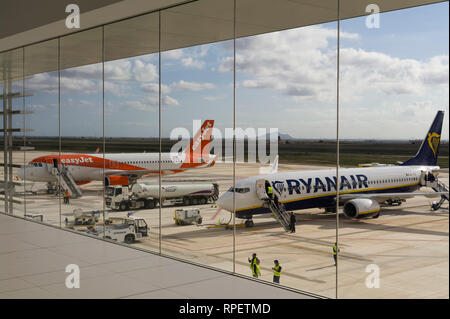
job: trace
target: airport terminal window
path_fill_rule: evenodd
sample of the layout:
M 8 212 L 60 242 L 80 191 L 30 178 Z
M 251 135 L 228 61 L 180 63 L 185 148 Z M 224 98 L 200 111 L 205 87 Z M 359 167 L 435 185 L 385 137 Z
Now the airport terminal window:
M 220 131 L 232 127 L 280 127 L 279 162 L 289 165 L 308 165 L 319 160 L 334 170 L 334 164 L 351 167 L 354 154 L 342 152 L 338 163 L 333 148 L 326 157 L 296 150 L 304 141 L 324 136 L 335 142 L 335 94 L 337 23 L 331 23 L 267 33 L 262 24 L 270 25 L 277 14 L 290 19 L 303 20 L 312 6 L 302 6 L 300 1 L 289 1 L 286 7 L 249 0 L 244 3 L 273 7 L 260 23 L 238 11 L 234 17 L 233 1 L 209 0 L 217 10 L 205 23 L 216 23 L 221 34 L 209 33 L 209 29 L 179 30 L 179 19 L 203 19 L 193 15 L 200 1 L 112 24 L 25 48 L 26 86 L 33 95 L 25 98 L 27 108 L 36 113 L 27 118 L 27 125 L 33 129 L 36 149 L 24 154 L 28 169 L 47 167 L 47 163 L 30 163 L 31 159 L 49 152 L 39 138 L 43 136 L 52 139 L 52 153 L 85 152 L 69 139 L 89 135 L 109 140 L 99 157 L 107 153 L 127 153 L 122 146 L 138 148 L 128 153 L 150 151 L 142 145 L 115 144 L 115 139 L 126 137 L 150 138 L 156 155 L 171 147 L 169 136 L 172 129 L 191 126 L 193 120 L 215 119 L 215 127 Z M 234 233 L 200 226 L 173 227 L 173 206 L 164 207 L 160 197 L 139 213 L 150 227 L 150 240 L 140 242 L 137 246 L 250 276 L 246 254 L 255 251 L 262 257 L 266 280 L 271 280 L 270 267 L 266 260 L 280 258 L 284 267 L 282 284 L 334 297 L 334 282 L 342 282 L 341 297 L 354 297 L 357 291 L 363 291 L 362 296 L 378 296 L 374 290 L 363 290 L 364 279 L 355 284 L 357 275 L 363 279 L 365 262 L 395 267 L 400 258 L 363 252 L 362 243 L 377 244 L 371 240 L 381 232 L 391 235 L 392 229 L 379 226 L 392 224 L 398 229 L 403 217 L 390 207 L 377 219 L 362 220 L 358 223 L 348 223 L 345 213 L 316 217 L 313 212 L 298 225 L 300 229 L 314 230 L 297 235 L 278 236 L 275 246 L 261 247 L 258 235 L 267 237 L 284 230 L 269 214 L 254 215 L 259 233 L 240 228 Z M 378 115 L 390 112 L 400 119 L 405 114 L 419 114 L 422 119 L 431 105 L 447 105 L 448 81 L 444 83 L 445 94 L 427 90 L 448 75 L 448 42 L 435 50 L 445 58 L 432 53 L 432 40 L 412 38 L 388 29 L 396 23 L 387 23 L 392 17 L 416 19 L 432 5 L 421 8 L 383 14 L 383 30 L 362 30 L 364 18 L 346 19 L 341 33 L 343 65 L 340 92 L 344 97 L 339 105 L 341 129 L 339 138 L 357 139 L 374 137 L 393 138 L 383 134 L 390 131 L 390 121 Z M 194 180 L 219 182 L 218 196 L 225 192 L 246 194 L 255 192 L 247 187 L 235 187 L 232 181 L 261 174 L 257 165 L 247 167 L 246 158 L 231 164 L 225 158 L 216 167 L 160 177 L 163 183 L 185 182 L 195 184 Z M 62 196 L 51 196 L 40 208 L 29 195 L 28 210 L 46 208 L 44 221 L 61 226 L 61 214 L 71 214 L 74 209 L 100 208 L 106 199 L 99 197 L 92 207 L 73 197 L 70 205 L 62 205 Z M 206 220 L 219 228 L 237 216 L 196 199 L 184 205 L 198 207 Z M 340 269 L 331 266 L 330 249 L 334 241 L 335 225 L 341 225 L 344 236 L 338 240 L 346 257 L 339 259 Z M 447 244 L 448 230 L 428 232 L 411 228 L 405 218 L 404 233 L 419 237 L 417 246 L 421 245 L 421 235 L 436 236 L 436 245 Z M 395 71 L 409 69 L 408 63 L 416 65 L 415 72 L 430 72 L 411 77 L 424 80 L 405 84 L 394 76 Z M 367 181 L 376 191 L 382 183 L 419 182 L 420 176 L 404 176 Z M 118 160 L 111 164 L 159 164 L 165 167 L 181 163 L 179 157 L 173 160 Z M 130 192 L 121 186 L 104 187 L 102 180 L 87 185 L 87 190 L 97 187 L 110 196 Z M 74 174 L 86 167 L 103 167 L 103 163 L 74 163 L 64 166 Z M 425 248 L 398 254 L 420 262 L 419 252 L 427 256 Z M 388 32 L 396 42 L 377 41 L 377 31 Z M 403 233 L 384 237 L 383 243 L 393 242 L 394 249 Z M 360 227 L 367 231 L 357 239 L 348 236 Z M 385 282 L 394 287 L 397 279 L 386 273 Z M 412 46 L 430 48 L 429 52 L 403 49 Z M 249 35 L 248 27 L 261 29 L 260 35 Z M 388 161 L 404 160 L 393 151 Z M 213 232 L 217 242 L 203 240 Z M 238 37 L 235 48 L 231 40 L 234 31 Z M 45 190 L 46 183 L 38 182 L 38 191 Z M 156 174 L 142 180 L 154 183 Z M 404 204 L 406 210 L 417 209 L 412 205 Z M 303 196 L 309 187 L 300 185 Z M 239 62 L 237 72 L 233 67 L 233 62 Z M 237 224 L 247 222 L 243 219 L 236 219 Z M 401 245 L 408 246 L 409 236 Z M 335 8 L 321 9 L 333 13 Z M 48 60 L 55 64 L 46 68 Z M 298 259 L 293 257 L 298 252 L 302 256 Z M 126 215 L 127 209 L 116 215 Z M 287 133 L 294 137 L 281 138 Z M 355 126 L 355 113 L 359 120 Z M 77 112 L 82 106 L 85 112 Z M 101 132 L 103 120 L 105 132 Z M 290 6 L 296 10 L 286 10 Z

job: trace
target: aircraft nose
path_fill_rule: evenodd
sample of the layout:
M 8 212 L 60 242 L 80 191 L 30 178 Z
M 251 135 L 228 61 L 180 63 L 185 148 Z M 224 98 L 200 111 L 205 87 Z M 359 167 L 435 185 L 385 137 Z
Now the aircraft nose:
M 20 168 L 17 173 L 17 176 L 21 179 L 23 180 L 24 178 L 24 168 Z
M 227 192 L 223 194 L 222 194 L 216 202 L 217 205 L 221 208 L 226 210 L 230 212 L 232 212 L 233 200 L 232 194 L 231 192 Z

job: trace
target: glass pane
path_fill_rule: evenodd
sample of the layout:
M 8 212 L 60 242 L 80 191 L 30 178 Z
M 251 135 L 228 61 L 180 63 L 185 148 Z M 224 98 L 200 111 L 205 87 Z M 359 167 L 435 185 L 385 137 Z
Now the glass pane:
M 105 27 L 105 63 L 105 176 L 106 186 L 105 201 L 108 219 L 117 223 L 123 223 L 131 213 L 137 226 L 135 230 L 124 235 L 120 238 L 114 238 L 112 229 L 106 232 L 114 239 L 127 242 L 134 237 L 133 246 L 159 252 L 160 218 L 158 205 L 159 199 L 159 165 L 157 161 L 159 157 L 159 62 L 157 53 L 148 54 L 158 49 L 159 39 L 159 13 L 154 13 L 106 26 Z M 114 60 L 117 56 L 124 56 L 128 58 Z
M 60 210 L 59 199 L 56 195 L 56 191 L 59 187 L 59 182 L 52 169 L 53 165 L 50 154 L 59 154 L 59 122 L 58 65 L 58 40 L 52 40 L 33 45 L 25 48 L 25 85 L 26 89 L 25 106 L 26 113 L 25 118 L 25 127 L 29 129 L 23 142 L 26 160 L 26 165 L 22 174 L 24 179 L 24 192 L 26 200 L 26 211 L 27 217 L 47 223 L 60 226 Z
M 232 148 L 224 152 L 226 144 L 232 141 L 233 113 L 233 72 L 222 72 L 219 65 L 230 57 L 231 41 L 217 41 L 224 34 L 232 35 L 233 27 L 233 1 L 200 1 L 161 12 L 162 78 L 162 196 L 164 200 L 162 211 L 162 253 L 178 257 L 229 271 L 233 271 L 233 238 L 232 215 L 228 212 L 219 210 L 215 203 L 219 194 L 227 191 L 233 184 Z M 174 50 L 171 48 L 190 43 L 197 43 L 196 39 L 213 43 Z M 208 28 L 211 24 L 218 28 Z
M 279 284 L 329 297 L 335 297 L 336 273 L 331 252 L 335 237 L 335 215 L 333 211 L 335 191 L 333 187 L 336 163 L 336 81 L 337 23 L 328 23 L 240 38 L 236 40 L 236 84 L 237 88 L 236 123 L 237 130 L 236 197 L 236 215 L 239 225 L 236 241 L 236 269 L 238 273 L 254 277 L 255 270 L 250 267 L 255 253 L 260 262 L 260 279 L 271 282 L 278 279 L 273 268 L 279 269 L 276 261 L 282 266 Z M 267 2 L 246 1 L 238 2 L 237 21 L 262 21 L 261 28 L 284 15 L 291 21 L 297 19 L 299 26 L 311 16 L 317 16 L 319 10 L 325 15 L 337 15 L 335 2 L 327 6 L 315 6 L 293 1 L 284 3 L 281 7 Z M 249 18 L 248 11 L 241 14 L 240 7 L 254 5 L 257 15 Z M 237 34 L 246 34 L 247 28 L 239 23 Z M 291 220 L 296 219 L 295 233 L 291 228 Z M 230 69 L 232 65 L 231 60 L 221 66 Z
M 342 21 L 341 46 L 341 136 L 340 167 L 362 167 L 342 172 L 349 177 L 353 175 L 368 182 L 351 191 L 345 188 L 346 193 L 370 193 L 358 199 L 348 198 L 344 205 L 339 226 L 340 257 L 338 270 L 339 298 L 449 298 L 448 273 L 448 200 L 440 208 L 431 204 L 440 201 L 442 197 L 427 198 L 421 195 L 406 199 L 401 195 L 388 195 L 415 191 L 434 193 L 439 187 L 437 182 L 448 185 L 448 171 L 421 181 L 420 174 L 437 173 L 432 166 L 448 167 L 448 98 L 449 57 L 448 35 L 448 2 Z M 442 124 L 438 111 L 444 111 Z M 432 125 L 436 116 L 438 122 Z
M 24 153 L 21 147 L 21 143 L 24 134 L 23 89 L 23 49 L 17 49 L 12 51 L 4 52 L 1 56 L 0 65 L 2 84 L 2 89 L 0 93 L 2 104 L 2 147 L 5 152 L 2 161 L 2 170 L 0 180 L 1 193 L 0 197 L 3 202 L 0 209 L 4 212 L 17 215 L 23 216 L 24 212 L 24 201 L 23 196 L 20 196 L 22 192 L 22 183 L 19 183 L 17 172 L 24 163 Z
M 102 51 L 102 28 L 97 28 L 65 37 L 60 39 L 61 69 L 60 73 L 61 95 L 60 120 L 61 143 L 59 161 L 54 163 L 61 185 L 60 197 L 61 201 L 61 221 L 66 227 L 85 232 L 91 231 L 97 234 L 102 227 L 103 219 L 103 206 L 103 161 L 102 154 L 97 151 L 103 140 L 103 112 L 102 67 L 101 61 Z M 95 225 L 96 229 L 90 229 Z

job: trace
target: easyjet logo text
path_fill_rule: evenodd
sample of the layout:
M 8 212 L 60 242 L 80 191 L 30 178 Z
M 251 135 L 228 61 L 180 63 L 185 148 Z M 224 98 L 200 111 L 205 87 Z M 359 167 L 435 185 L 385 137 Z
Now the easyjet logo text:
M 79 158 L 61 159 L 61 163 L 66 164 L 74 164 L 89 163 L 93 163 L 93 159 L 88 157 L 81 157 Z

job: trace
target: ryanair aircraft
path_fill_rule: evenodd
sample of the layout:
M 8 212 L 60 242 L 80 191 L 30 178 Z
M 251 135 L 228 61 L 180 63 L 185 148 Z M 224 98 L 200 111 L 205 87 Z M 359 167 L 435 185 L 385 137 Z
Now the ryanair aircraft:
M 429 131 L 422 144 L 416 156 L 399 165 L 390 165 L 371 167 L 339 169 L 339 183 L 337 179 L 335 169 L 323 170 L 277 172 L 278 157 L 270 174 L 255 176 L 238 181 L 235 186 L 231 188 L 218 199 L 217 203 L 219 207 L 236 214 L 237 218 L 247 219 L 246 226 L 253 225 L 252 216 L 256 214 L 272 213 L 277 216 L 284 212 L 312 208 L 324 208 L 330 211 L 336 211 L 336 189 L 339 184 L 339 202 L 345 215 L 350 218 L 359 219 L 372 217 L 377 218 L 380 213 L 380 204 L 399 204 L 406 199 L 419 195 L 430 197 L 441 197 L 440 205 L 444 200 L 448 200 L 448 189 L 436 179 L 441 168 L 437 165 L 437 161 L 444 111 L 438 111 Z M 436 192 L 415 192 L 423 186 L 432 187 Z M 268 185 L 273 188 L 273 198 L 267 195 Z M 235 193 L 235 208 L 233 211 L 233 197 Z M 272 205 L 276 196 L 276 202 L 282 204 Z

